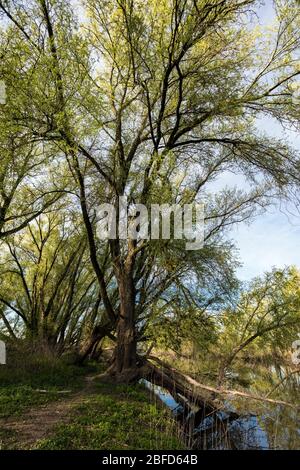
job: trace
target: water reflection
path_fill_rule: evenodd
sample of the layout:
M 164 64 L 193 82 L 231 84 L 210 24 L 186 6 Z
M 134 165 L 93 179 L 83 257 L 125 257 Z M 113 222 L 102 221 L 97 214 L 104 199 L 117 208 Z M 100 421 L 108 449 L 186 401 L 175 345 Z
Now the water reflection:
M 263 402 L 259 402 L 242 399 L 228 400 L 224 403 L 228 410 L 234 410 L 241 416 L 237 419 L 231 420 L 225 411 L 219 411 L 213 416 L 209 416 L 204 419 L 197 420 L 197 409 L 189 407 L 187 410 L 182 403 L 178 403 L 168 391 L 145 380 L 142 382 L 152 391 L 170 408 L 182 426 L 182 432 L 188 447 L 195 449 L 237 449 L 241 450 L 252 449 L 300 449 L 300 423 L 299 410 L 295 407 L 300 405 L 300 374 L 289 375 L 291 371 L 289 367 L 275 364 L 269 365 L 257 365 L 250 367 L 241 366 L 239 370 L 228 371 L 227 376 L 231 388 L 236 388 L 240 385 L 247 386 L 249 392 L 264 396 L 273 391 L 271 398 L 278 399 L 294 404 L 295 408 Z

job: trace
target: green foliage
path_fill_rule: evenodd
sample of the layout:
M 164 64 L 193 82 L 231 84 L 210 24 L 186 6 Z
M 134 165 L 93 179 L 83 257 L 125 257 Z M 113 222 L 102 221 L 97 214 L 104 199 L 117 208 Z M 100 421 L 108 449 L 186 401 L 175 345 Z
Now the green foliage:
M 3 282 L 0 312 L 6 334 L 18 337 L 26 330 L 37 330 L 55 345 L 78 346 L 85 330 L 89 333 L 98 325 L 114 330 L 124 312 L 139 341 L 149 335 L 154 342 L 165 326 L 164 341 L 171 345 L 174 329 L 177 346 L 189 337 L 204 348 L 228 331 L 223 350 L 239 348 L 247 338 L 239 339 L 236 333 L 245 319 L 240 312 L 236 327 L 221 323 L 219 312 L 237 287 L 234 272 L 236 262 L 232 245 L 225 241 L 229 229 L 237 223 L 248 221 L 280 198 L 291 199 L 299 190 L 300 154 L 282 139 L 269 138 L 257 129 L 257 120 L 263 115 L 289 127 L 299 127 L 299 107 L 295 99 L 299 78 L 300 12 L 294 2 L 277 1 L 274 25 L 266 31 L 256 24 L 250 12 L 260 4 L 254 0 L 211 1 L 205 0 L 87 0 L 79 5 L 85 15 L 82 24 L 76 19 L 70 2 L 35 0 L 24 2 L 1 3 L 0 10 L 5 20 L 1 26 L 0 53 L 0 77 L 6 81 L 8 102 L 1 110 L 1 138 L 0 188 L 1 194 L 0 236 L 13 247 L 11 257 L 1 254 L 9 270 L 0 273 Z M 197 252 L 185 252 L 183 240 L 137 241 L 118 239 L 111 243 L 96 239 L 97 207 L 103 202 L 115 204 L 118 196 L 127 194 L 130 207 L 139 202 L 149 208 L 152 203 L 205 203 L 205 247 Z M 35 239 L 40 229 L 44 237 L 43 221 L 27 242 L 27 224 L 41 212 L 44 220 L 50 208 L 58 214 L 59 225 L 41 251 L 41 259 L 36 262 Z M 210 184 L 227 171 L 244 176 L 245 187 L 213 189 Z M 264 332 L 267 341 L 282 342 L 278 327 Z M 275 309 L 272 316 L 264 316 L 263 327 L 278 323 Z M 247 324 L 246 333 L 250 339 L 259 322 Z M 89 298 L 89 281 L 98 284 Z M 16 316 L 22 318 L 26 328 L 14 323 Z M 61 242 L 58 258 L 53 256 Z M 284 309 L 275 304 L 280 316 Z M 83 221 L 84 236 L 78 220 Z M 65 230 L 69 236 L 67 241 L 62 234 Z M 54 258 L 53 270 L 47 271 Z
M 227 300 L 216 309 L 217 302 L 209 303 L 201 309 L 190 305 L 177 297 L 177 304 L 174 300 L 171 308 L 157 308 L 157 314 L 153 316 L 153 323 L 149 323 L 148 331 L 151 339 L 157 337 L 157 345 L 162 349 L 166 348 L 176 352 L 180 367 L 185 368 L 184 360 L 180 362 L 180 357 L 189 358 L 187 366 L 202 377 L 208 376 L 213 382 L 219 371 L 222 375 L 236 366 L 240 374 L 240 383 L 247 386 L 252 375 L 253 366 L 258 362 L 267 367 L 271 365 L 288 364 L 292 367 L 290 354 L 293 342 L 300 330 L 300 277 L 299 272 L 294 266 L 283 270 L 274 269 L 260 278 L 254 279 L 248 286 L 242 285 L 231 291 Z
M 269 348 L 284 352 L 289 351 L 294 338 L 295 338 L 300 326 L 300 276 L 299 272 L 296 268 L 292 267 L 281 271 L 275 269 L 269 273 L 266 273 L 264 277 L 253 280 L 248 289 L 241 292 L 241 296 L 236 306 L 230 309 L 225 310 L 223 314 L 223 322 L 224 328 L 220 337 L 220 348 L 223 352 L 237 349 L 244 344 L 252 346 L 252 341 L 255 341 L 256 350 L 268 352 Z
M 39 217 L 20 233 L 13 238 L 9 238 L 2 246 L 0 277 L 1 281 L 0 292 L 0 299 L 3 307 L 2 314 L 7 332 L 15 338 L 22 336 L 47 343 L 50 349 L 58 348 L 56 352 L 62 352 L 67 344 L 71 343 L 74 336 L 80 337 L 80 326 L 92 316 L 90 311 L 97 296 L 94 277 L 87 260 L 83 235 L 75 219 L 61 215 L 58 207 L 58 213 L 53 212 Z M 12 317 L 16 321 L 14 329 L 11 329 Z

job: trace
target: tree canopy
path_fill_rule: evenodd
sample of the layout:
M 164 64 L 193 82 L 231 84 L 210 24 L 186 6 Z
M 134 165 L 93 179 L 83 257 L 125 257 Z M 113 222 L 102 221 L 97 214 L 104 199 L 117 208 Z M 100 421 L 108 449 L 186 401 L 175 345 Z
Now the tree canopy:
M 7 85 L 7 105 L 1 106 L 0 169 L 1 210 L 0 214 L 1 262 L 15 265 L 6 282 L 17 276 L 18 296 L 6 288 L 2 303 L 28 323 L 31 314 L 36 322 L 41 317 L 51 340 L 57 343 L 66 335 L 74 341 L 74 323 L 91 316 L 94 341 L 113 334 L 116 346 L 111 374 L 123 375 L 138 364 L 137 344 L 147 338 L 147 327 L 155 339 L 155 325 L 174 317 L 184 309 L 188 322 L 192 317 L 201 323 L 205 311 L 223 306 L 237 286 L 234 271 L 236 263 L 234 249 L 225 236 L 234 224 L 247 221 L 281 198 L 298 198 L 300 171 L 299 152 L 282 139 L 268 137 L 257 126 L 264 115 L 286 126 L 299 128 L 299 106 L 295 98 L 299 89 L 300 12 L 297 2 L 275 1 L 277 19 L 267 35 L 255 23 L 256 0 L 103 0 L 84 0 L 80 5 L 82 21 L 75 17 L 71 2 L 57 0 L 1 1 L 0 76 Z M 99 204 L 110 203 L 118 208 L 119 196 L 126 196 L 131 209 L 137 204 L 186 204 L 200 202 L 205 204 L 205 245 L 200 251 L 185 251 L 184 240 L 124 240 L 118 232 L 116 239 L 104 241 L 96 237 Z M 213 182 L 227 172 L 244 176 L 244 187 L 214 189 Z M 251 319 L 245 338 L 255 335 Z

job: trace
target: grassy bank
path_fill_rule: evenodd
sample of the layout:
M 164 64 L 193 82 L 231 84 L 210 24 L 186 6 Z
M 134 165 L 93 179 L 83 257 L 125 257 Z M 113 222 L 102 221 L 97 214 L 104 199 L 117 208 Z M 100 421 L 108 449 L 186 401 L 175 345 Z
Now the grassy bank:
M 176 429 L 168 411 L 153 402 L 151 404 L 149 395 L 142 386 L 114 386 L 110 384 L 97 384 L 92 395 L 88 396 L 82 404 L 75 408 L 70 423 L 59 426 L 53 436 L 36 444 L 38 449 L 108 449 L 112 450 L 117 449 L 181 449 L 182 445 L 176 436 Z
M 129 386 L 109 384 L 96 381 L 87 387 L 85 377 L 99 372 L 99 366 L 94 364 L 83 367 L 78 367 L 58 361 L 49 361 L 44 358 L 43 360 L 32 359 L 28 362 L 0 367 L 0 437 L 1 449 L 113 449 L 181 449 L 183 445 L 178 437 L 178 430 L 169 412 L 153 399 L 142 385 Z

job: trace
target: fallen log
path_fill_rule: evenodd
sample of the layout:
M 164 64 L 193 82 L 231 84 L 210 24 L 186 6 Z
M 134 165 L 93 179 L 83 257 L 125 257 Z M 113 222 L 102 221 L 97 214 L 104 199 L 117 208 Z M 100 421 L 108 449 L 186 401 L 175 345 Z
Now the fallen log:
M 148 379 L 145 375 L 150 376 L 150 382 L 167 389 L 171 394 L 175 394 L 186 398 L 190 404 L 194 404 L 206 409 L 208 413 L 214 413 L 217 407 L 215 402 L 208 397 L 207 398 L 194 391 L 186 384 L 186 380 L 182 380 L 183 376 L 180 372 L 164 363 L 159 359 L 152 356 L 148 358 L 156 362 L 163 367 L 158 367 L 148 360 L 144 372 L 144 378 Z
M 210 394 L 210 399 L 211 403 L 217 404 L 214 398 L 217 395 L 221 396 L 225 395 L 241 397 L 253 400 L 265 402 L 272 404 L 276 404 L 298 409 L 300 407 L 294 404 L 281 400 L 277 400 L 248 393 L 236 390 L 229 390 L 221 388 L 216 388 L 206 385 L 200 383 L 193 378 L 185 374 L 178 371 L 154 356 L 150 356 L 149 359 L 154 361 L 161 365 L 164 368 L 169 371 L 175 376 L 179 377 L 181 381 L 185 382 L 194 388 L 204 390 Z M 192 394 L 196 392 L 193 389 Z
M 184 375 L 188 383 L 189 383 L 196 388 L 200 388 L 202 389 L 218 395 L 228 395 L 241 397 L 246 398 L 253 400 L 265 402 L 273 404 L 277 404 L 294 408 L 298 409 L 300 407 L 289 402 L 281 400 L 276 400 L 251 394 L 244 392 L 235 390 L 217 389 L 213 387 L 201 384 L 194 379 L 186 375 Z
M 219 429 L 226 433 L 227 427 L 232 421 L 239 419 L 241 415 L 230 410 L 226 409 L 227 408 L 223 402 L 211 399 L 209 396 L 205 396 L 201 393 L 190 386 L 185 379 L 183 374 L 159 360 L 152 357 L 152 360 L 160 363 L 159 367 L 148 360 L 144 368 L 143 378 L 147 379 L 152 383 L 161 387 L 169 391 L 176 401 L 182 404 L 183 408 L 182 416 L 179 415 L 178 420 L 182 426 L 182 435 L 189 449 L 193 447 L 195 438 L 194 434 L 195 428 L 203 422 L 206 418 L 211 417 L 214 429 Z M 226 413 L 223 417 L 219 412 L 222 411 Z M 195 412 L 194 407 L 198 408 Z
M 147 372 L 144 374 L 144 378 L 148 379 L 152 383 L 166 389 L 174 396 L 179 396 L 179 401 L 184 402 L 180 399 L 180 395 L 188 400 L 190 404 L 198 405 L 201 409 L 206 410 L 206 414 L 214 413 L 216 409 L 216 406 L 208 400 L 206 401 L 203 397 L 189 389 L 183 385 L 176 379 L 174 375 L 171 377 L 163 371 L 153 364 L 149 364 L 147 368 Z

